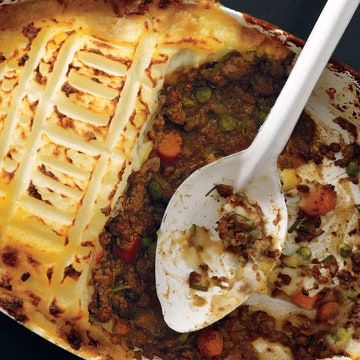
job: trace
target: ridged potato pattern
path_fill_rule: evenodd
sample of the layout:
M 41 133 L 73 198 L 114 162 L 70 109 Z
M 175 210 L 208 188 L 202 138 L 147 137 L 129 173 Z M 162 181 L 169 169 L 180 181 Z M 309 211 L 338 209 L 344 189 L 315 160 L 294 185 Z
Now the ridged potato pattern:
M 28 247 L 39 251 L 41 266 L 53 275 L 42 278 L 44 288 L 58 287 L 60 293 L 68 295 L 57 299 L 59 306 L 75 312 L 82 307 L 77 300 L 73 303 L 73 292 L 82 293 L 81 286 L 86 286 L 86 275 L 83 271 L 82 262 L 91 256 L 93 244 L 109 213 L 109 206 L 114 198 L 116 186 L 132 169 L 131 153 L 145 118 L 142 114 L 147 111 L 141 103 L 144 91 L 140 84 L 127 82 L 138 65 L 131 60 L 138 44 L 113 45 L 82 34 L 77 34 L 75 30 L 46 27 L 40 30 L 34 27 L 33 31 L 40 31 L 27 43 L 28 53 L 20 51 L 10 62 L 18 65 L 27 59 L 23 67 L 12 67 L 9 60 L 3 64 L 1 75 L 2 118 L 1 169 L 1 230 L 2 246 L 11 254 L 14 244 L 23 249 Z M 124 108 L 124 101 L 134 103 L 134 113 Z M 35 292 L 41 297 L 41 291 L 37 282 Z M 54 266 L 54 255 L 62 260 Z M 134 114 L 131 124 L 126 118 Z M 28 269 L 22 260 L 20 266 Z M 63 269 L 74 269 L 67 273 Z M 27 287 L 32 290 L 30 280 Z
M 12 56 L 1 63 L 0 78 L 1 139 L 0 152 L 1 156 L 0 199 L 2 211 L 0 215 L 3 277 L 10 277 L 14 293 L 21 299 L 22 305 L 12 313 L 18 320 L 27 321 L 34 308 L 50 319 L 60 317 L 81 317 L 87 313 L 87 303 L 89 263 L 92 258 L 98 237 L 129 174 L 139 163 L 136 146 L 149 110 L 149 86 L 136 79 L 156 56 L 151 40 L 141 34 L 131 42 L 118 38 L 116 44 L 96 38 L 73 27 L 49 23 L 40 27 L 31 22 L 23 28 L 23 43 L 18 45 Z M 16 268 L 17 276 L 7 275 L 5 268 Z

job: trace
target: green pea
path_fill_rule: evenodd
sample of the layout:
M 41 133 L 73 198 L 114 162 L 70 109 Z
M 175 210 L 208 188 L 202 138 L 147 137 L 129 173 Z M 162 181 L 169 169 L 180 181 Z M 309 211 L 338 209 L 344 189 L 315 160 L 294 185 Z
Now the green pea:
M 153 240 L 151 237 L 147 236 L 146 236 L 142 238 L 142 246 L 146 248 L 147 248 L 152 244 Z
M 307 246 L 303 246 L 299 248 L 297 252 L 305 261 L 310 260 L 312 253 L 311 249 Z
M 193 99 L 189 98 L 188 98 L 184 100 L 183 103 L 184 107 L 187 108 L 192 108 L 196 107 L 196 103 Z
M 223 114 L 218 120 L 217 124 L 219 129 L 224 132 L 228 132 L 233 131 L 236 127 L 236 120 L 232 115 L 228 114 Z
M 344 243 L 342 244 L 340 244 L 337 249 L 339 254 L 342 256 L 340 257 L 345 257 L 343 258 L 350 257 L 352 254 L 352 250 L 350 246 Z
M 189 333 L 183 333 L 179 335 L 178 338 L 178 343 L 183 344 L 187 342 L 185 341 L 187 341 L 189 337 Z
M 358 299 L 358 294 L 352 289 L 345 289 L 343 295 L 344 293 L 344 296 L 352 301 L 356 302 Z
M 148 255 L 151 257 L 149 258 L 155 259 L 156 255 L 156 249 L 157 245 L 156 242 L 152 242 L 147 249 L 148 253 Z
M 162 200 L 163 198 L 163 189 L 161 184 L 157 180 L 153 179 L 148 183 L 147 189 L 150 196 L 153 200 L 158 201 Z
M 257 111 L 255 115 L 255 121 L 258 127 L 260 127 L 265 121 L 268 115 L 268 113 L 264 111 Z
M 195 98 L 198 103 L 204 104 L 208 102 L 211 99 L 212 95 L 212 90 L 210 87 L 204 86 L 206 87 L 201 87 L 195 90 Z
M 353 177 L 358 176 L 360 172 L 360 166 L 356 163 L 351 161 L 348 165 L 346 169 L 346 174 L 347 172 L 348 176 Z
M 248 118 L 246 118 L 242 120 L 240 125 L 241 127 L 242 134 L 245 136 L 249 136 L 250 132 L 251 133 L 254 128 L 254 121 Z

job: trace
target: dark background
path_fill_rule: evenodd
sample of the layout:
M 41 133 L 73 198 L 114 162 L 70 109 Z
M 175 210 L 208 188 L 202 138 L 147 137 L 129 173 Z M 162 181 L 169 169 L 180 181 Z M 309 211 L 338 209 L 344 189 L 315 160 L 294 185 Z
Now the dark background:
M 237 10 L 248 13 L 259 18 L 264 19 L 301 38 L 306 39 L 310 33 L 311 29 L 322 9 L 326 1 L 321 0 L 222 0 L 224 5 Z M 27 359 L 48 360 L 75 360 L 79 358 L 72 355 L 42 339 L 38 336 L 33 334 L 2 314 L 0 314 L 0 360 L 23 360 Z M 353 19 L 343 37 L 334 54 L 334 58 L 343 62 L 360 71 L 360 9 L 358 9 Z

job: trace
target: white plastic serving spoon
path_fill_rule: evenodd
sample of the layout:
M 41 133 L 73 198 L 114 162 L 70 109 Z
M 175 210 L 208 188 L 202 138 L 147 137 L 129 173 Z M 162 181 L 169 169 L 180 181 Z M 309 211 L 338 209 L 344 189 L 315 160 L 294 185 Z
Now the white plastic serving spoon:
M 211 254 L 212 249 L 208 249 L 212 273 L 219 276 L 223 275 L 232 279 L 234 272 L 242 272 L 236 278 L 236 284 L 230 290 L 214 286 L 205 292 L 195 291 L 189 288 L 189 273 L 196 271 L 182 249 L 188 245 L 182 234 L 194 224 L 209 229 L 212 240 L 219 240 L 215 228 L 222 202 L 217 196 L 205 196 L 214 185 L 223 183 L 233 185 L 235 190 L 245 192 L 249 198 L 256 201 L 260 206 L 266 219 L 266 232 L 275 239 L 275 248 L 281 250 L 287 234 L 287 209 L 281 189 L 277 166 L 277 158 L 285 146 L 314 87 L 357 7 L 360 0 L 329 0 L 324 8 L 293 69 L 267 119 L 250 147 L 242 152 L 223 158 L 200 169 L 187 178 L 177 190 L 168 204 L 158 236 L 158 242 L 156 256 L 156 280 L 157 292 L 165 320 L 169 327 L 179 332 L 191 332 L 209 325 L 222 318 L 239 306 L 253 293 L 257 291 L 266 278 L 263 272 L 251 262 L 239 270 L 236 256 L 227 252 L 221 255 Z

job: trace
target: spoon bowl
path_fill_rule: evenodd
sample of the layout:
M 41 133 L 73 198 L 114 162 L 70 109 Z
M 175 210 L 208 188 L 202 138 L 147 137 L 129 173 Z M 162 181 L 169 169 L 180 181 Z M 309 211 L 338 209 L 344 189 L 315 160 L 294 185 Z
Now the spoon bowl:
M 215 228 L 219 215 L 219 208 L 225 203 L 224 199 L 219 196 L 214 188 L 216 184 L 227 184 L 247 194 L 249 199 L 256 199 L 267 221 L 265 225 L 266 234 L 273 239 L 272 248 L 277 249 L 281 248 L 286 236 L 287 228 L 287 214 L 285 201 L 280 189 L 281 185 L 276 170 L 276 161 L 270 163 L 263 169 L 263 173 L 248 180 L 245 175 L 239 183 L 238 173 L 248 166 L 251 147 L 239 154 L 229 156 L 202 168 L 191 175 L 178 189 L 172 198 L 168 206 L 159 235 L 156 269 L 157 289 L 160 300 L 165 299 L 162 303 L 165 321 L 176 331 L 181 332 L 194 331 L 214 322 L 236 308 L 248 298 L 252 293 L 260 288 L 266 288 L 266 278 L 261 265 L 254 260 L 248 262 L 243 268 L 239 267 L 238 256 L 229 252 L 224 252 L 219 256 L 207 256 L 207 264 L 214 275 L 220 277 L 226 277 L 232 284 L 231 288 L 210 287 L 207 292 L 198 292 L 190 288 L 188 282 L 189 274 L 194 271 L 193 264 L 184 250 L 183 234 L 194 224 L 207 229 L 211 238 L 215 242 L 221 242 Z M 199 298 L 203 299 L 201 306 L 195 306 Z M 210 246 L 205 251 L 216 253 Z

